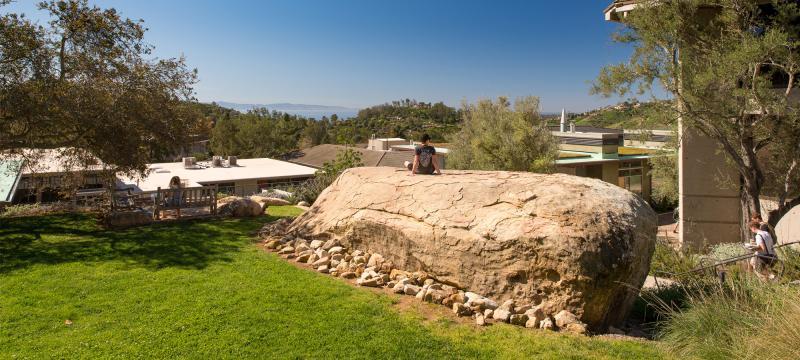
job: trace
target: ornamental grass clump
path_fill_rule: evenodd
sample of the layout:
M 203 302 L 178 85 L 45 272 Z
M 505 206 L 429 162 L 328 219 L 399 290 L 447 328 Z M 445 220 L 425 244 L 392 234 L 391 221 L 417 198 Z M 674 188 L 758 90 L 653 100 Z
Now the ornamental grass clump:
M 722 285 L 686 288 L 686 308 L 670 306 L 664 309 L 667 317 L 659 333 L 659 337 L 665 350 L 677 358 L 736 359 L 766 358 L 771 359 L 800 359 L 800 347 L 797 342 L 800 337 L 800 286 L 765 283 L 750 277 L 738 277 Z

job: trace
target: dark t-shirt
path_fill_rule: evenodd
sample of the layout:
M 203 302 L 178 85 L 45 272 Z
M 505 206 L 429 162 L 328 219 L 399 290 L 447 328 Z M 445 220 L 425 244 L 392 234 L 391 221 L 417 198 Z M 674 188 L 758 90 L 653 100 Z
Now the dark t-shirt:
M 415 153 L 419 158 L 419 163 L 417 167 L 417 173 L 422 174 L 433 174 L 435 170 L 433 163 L 433 157 L 436 153 L 435 148 L 429 145 L 426 145 L 415 148 Z

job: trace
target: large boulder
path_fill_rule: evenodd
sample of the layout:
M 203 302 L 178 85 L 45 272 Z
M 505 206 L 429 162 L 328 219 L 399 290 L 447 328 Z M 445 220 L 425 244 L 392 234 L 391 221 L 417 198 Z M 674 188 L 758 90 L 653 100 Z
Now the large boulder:
M 110 212 L 104 215 L 103 221 L 107 227 L 118 228 L 123 228 L 153 224 L 153 216 L 152 212 L 141 210 L 132 210 L 130 211 L 122 211 Z
M 251 195 L 250 199 L 257 202 L 262 205 L 265 209 L 268 206 L 282 206 L 291 205 L 291 203 L 287 200 L 279 198 L 263 196 L 259 195 Z
M 259 203 L 249 198 L 238 197 L 234 196 L 230 196 L 218 200 L 217 207 L 218 214 L 226 216 L 239 217 L 251 217 L 258 216 L 263 214 L 266 206 Z
M 309 238 L 337 238 L 344 246 L 380 253 L 402 270 L 425 272 L 439 281 L 498 300 L 514 299 L 519 303 L 535 303 L 549 317 L 565 309 L 596 330 L 621 323 L 627 315 L 648 273 L 650 260 L 655 247 L 656 215 L 641 198 L 617 186 L 597 180 L 560 174 L 550 175 L 510 172 L 448 171 L 442 176 L 409 176 L 409 172 L 392 168 L 373 168 L 348 169 L 322 193 L 311 208 L 293 222 L 290 231 Z

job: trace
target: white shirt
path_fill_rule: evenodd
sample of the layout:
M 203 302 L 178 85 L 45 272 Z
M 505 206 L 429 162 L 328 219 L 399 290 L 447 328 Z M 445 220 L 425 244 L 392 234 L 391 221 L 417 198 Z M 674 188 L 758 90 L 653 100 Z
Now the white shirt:
M 760 255 L 774 255 L 775 253 L 774 248 L 774 244 L 773 240 L 771 236 L 768 232 L 761 230 L 757 230 L 755 237 L 755 241 L 757 246 L 763 246 L 766 250 L 766 252 L 759 250 L 756 252 Z

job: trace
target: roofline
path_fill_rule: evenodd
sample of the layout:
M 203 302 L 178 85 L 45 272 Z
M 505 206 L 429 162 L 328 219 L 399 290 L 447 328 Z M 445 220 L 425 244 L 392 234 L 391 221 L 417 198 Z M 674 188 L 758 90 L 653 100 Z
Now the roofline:
M 195 183 L 200 184 L 210 184 L 222 182 L 233 182 L 249 180 L 278 180 L 291 178 L 304 177 L 311 178 L 315 177 L 315 174 L 305 175 L 307 174 L 301 174 L 299 175 L 288 175 L 282 176 L 262 177 L 264 176 L 258 177 L 241 178 L 221 179 L 217 179 L 198 181 L 194 181 Z
M 604 9 L 605 21 L 620 22 L 626 17 L 627 13 L 635 9 L 639 3 L 647 0 L 615 0 Z M 752 0 L 760 5 L 769 3 L 773 0 Z M 651 0 L 654 1 L 660 1 L 658 0 Z M 622 15 L 620 18 L 620 13 Z

